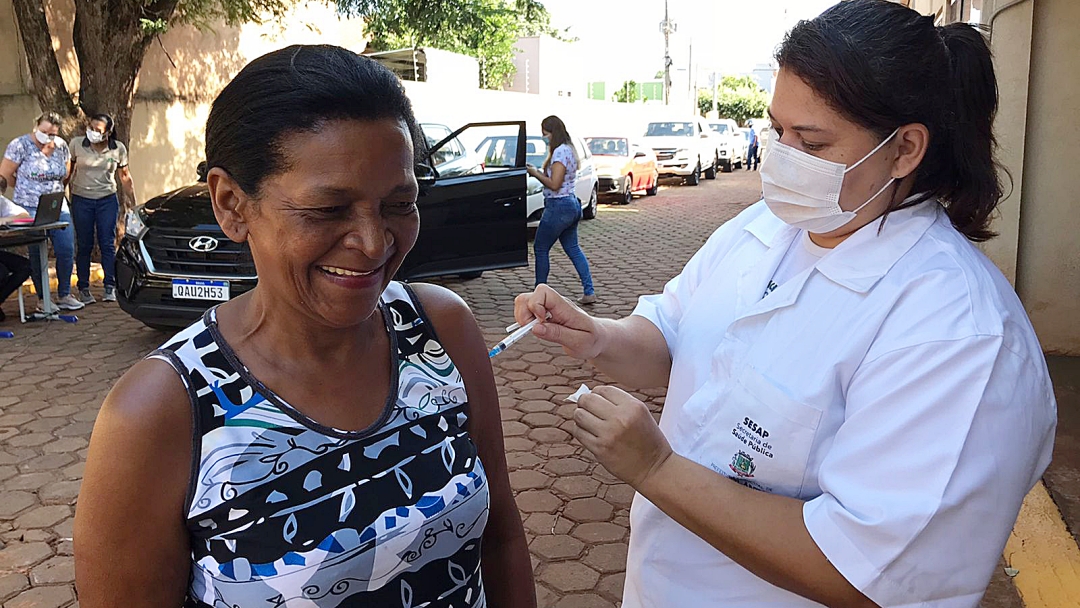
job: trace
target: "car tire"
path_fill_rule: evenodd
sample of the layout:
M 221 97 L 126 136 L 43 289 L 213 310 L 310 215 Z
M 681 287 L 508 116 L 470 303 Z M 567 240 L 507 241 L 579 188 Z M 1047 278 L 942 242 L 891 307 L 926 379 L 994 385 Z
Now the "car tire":
M 726 173 L 730 173 L 732 170 L 732 162 L 730 161 L 726 161 L 728 162 L 722 164 L 722 172 Z
M 475 272 L 462 273 L 457 275 L 459 279 L 464 280 L 474 280 L 479 278 L 483 276 L 483 271 L 473 271 Z
M 624 187 L 622 193 L 621 204 L 628 205 L 632 203 L 633 199 L 633 175 L 628 175 L 625 179 Z
M 597 189 L 594 188 L 591 194 L 589 203 L 583 209 L 583 218 L 588 220 L 595 219 L 597 212 L 597 204 L 598 196 Z
M 714 161 L 713 162 L 708 169 L 705 170 L 704 175 L 705 179 L 712 180 L 716 178 L 717 172 L 717 167 L 719 166 L 719 162 L 718 157 L 714 157 Z
M 658 172 L 653 174 L 651 182 L 651 186 L 645 190 L 646 196 L 654 196 L 658 194 L 658 184 L 659 176 Z
M 686 184 L 690 186 L 695 186 L 699 185 L 701 177 L 701 166 L 699 161 L 694 171 L 690 176 L 686 177 Z

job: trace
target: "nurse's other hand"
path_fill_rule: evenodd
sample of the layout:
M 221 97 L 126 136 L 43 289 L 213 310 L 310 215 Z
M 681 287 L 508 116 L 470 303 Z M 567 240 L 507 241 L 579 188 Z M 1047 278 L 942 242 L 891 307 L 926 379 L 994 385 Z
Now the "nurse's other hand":
M 533 292 L 519 295 L 515 300 L 514 320 L 522 326 L 536 318 L 548 319 L 533 328 L 533 334 L 543 340 L 561 345 L 567 354 L 576 358 L 587 360 L 597 358 L 602 351 L 602 343 L 599 322 L 590 316 L 546 284 L 540 284 Z
M 599 462 L 611 473 L 636 489 L 640 488 L 663 464 L 673 453 L 668 442 L 645 404 L 622 390 L 611 386 L 604 386 L 593 390 L 591 394 L 582 395 L 574 414 L 575 427 L 573 434 L 584 447 L 594 454 Z

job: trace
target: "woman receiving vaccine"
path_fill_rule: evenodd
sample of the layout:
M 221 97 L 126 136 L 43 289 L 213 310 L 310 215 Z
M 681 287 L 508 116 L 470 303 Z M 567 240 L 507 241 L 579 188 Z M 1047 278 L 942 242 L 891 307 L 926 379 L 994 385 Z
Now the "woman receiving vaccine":
M 978 606 L 1022 504 L 1050 460 L 1057 412 L 1043 354 L 1024 309 L 1009 282 L 973 243 L 991 238 L 990 219 L 1002 195 L 991 127 L 998 97 L 989 49 L 980 32 L 962 23 L 935 28 L 933 20 L 886 0 L 853 0 L 795 26 L 777 51 L 779 71 L 770 113 L 775 135 L 761 170 L 764 199 L 721 227 L 659 295 L 643 297 L 633 315 L 617 321 L 589 317 L 545 285 L 517 300 L 517 321 L 551 318 L 533 330 L 627 387 L 668 386 L 663 416 L 658 426 L 644 404 L 618 388 L 602 387 L 582 397 L 575 413 L 576 437 L 607 469 L 635 488 L 623 607 L 664 606 L 906 606 L 962 608 Z

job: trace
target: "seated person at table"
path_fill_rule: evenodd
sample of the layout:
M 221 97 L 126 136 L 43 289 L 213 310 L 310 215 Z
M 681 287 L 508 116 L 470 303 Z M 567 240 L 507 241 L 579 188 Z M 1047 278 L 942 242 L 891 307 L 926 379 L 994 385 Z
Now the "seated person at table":
M 30 264 L 29 259 L 0 249 L 0 305 L 30 276 Z M 0 176 L 0 226 L 18 218 L 29 217 L 29 212 L 5 198 L 2 194 L 7 188 L 7 181 Z M 0 322 L 4 321 L 6 317 L 1 307 L 0 310 Z

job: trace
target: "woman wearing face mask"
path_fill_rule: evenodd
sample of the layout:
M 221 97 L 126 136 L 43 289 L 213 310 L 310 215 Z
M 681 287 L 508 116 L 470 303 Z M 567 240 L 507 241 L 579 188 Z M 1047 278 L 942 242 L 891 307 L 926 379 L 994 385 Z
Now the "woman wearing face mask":
M 549 253 L 555 242 L 559 242 L 575 267 L 583 286 L 584 296 L 577 301 L 585 306 L 597 302 L 588 261 L 578 242 L 577 228 L 582 216 L 581 204 L 575 193 L 576 176 L 579 160 L 574 146 L 563 121 L 556 116 L 550 116 L 541 121 L 542 134 L 548 144 L 549 153 L 540 169 L 528 165 L 528 173 L 544 185 L 544 211 L 534 239 L 536 285 L 546 284 L 550 268 Z
M 96 237 L 104 273 L 104 302 L 116 302 L 115 255 L 116 228 L 119 206 L 117 176 L 129 201 L 135 201 L 133 183 L 128 166 L 128 151 L 124 144 L 116 140 L 112 118 L 106 114 L 98 114 L 91 117 L 81 144 L 72 149 L 74 168 L 71 182 L 77 247 L 76 262 L 79 302 L 90 305 L 96 301 L 89 289 L 91 255 Z
M 987 586 L 1025 496 L 1049 463 L 1057 412 L 1043 354 L 1020 301 L 1003 275 L 972 243 L 990 238 L 989 221 L 1003 193 L 992 155 L 996 86 L 989 50 L 980 32 L 962 23 L 935 28 L 931 19 L 886 0 L 853 0 L 795 26 L 777 51 L 779 72 L 771 107 L 775 136 L 761 170 L 765 200 L 721 227 L 659 295 L 642 297 L 634 315 L 618 321 L 590 318 L 546 287 L 519 297 L 515 312 L 519 323 L 552 315 L 534 331 L 627 386 L 669 388 L 659 426 L 642 403 L 614 386 L 583 396 L 575 413 L 576 436 L 607 469 L 636 488 L 623 606 L 871 606 L 976 607 Z
M 13 201 L 32 215 L 36 214 L 40 195 L 64 191 L 70 174 L 71 156 L 67 143 L 58 135 L 62 120 L 56 113 L 48 112 L 39 116 L 32 133 L 17 138 L 10 142 L 0 163 L 0 173 L 14 189 Z M 74 231 L 71 226 L 70 209 L 65 201 L 59 220 L 70 224 L 63 229 L 47 231 L 56 259 L 56 274 L 58 282 L 58 307 L 67 310 L 78 310 L 85 306 L 69 293 L 74 259 Z M 28 246 L 32 272 L 31 276 L 38 294 L 42 294 L 40 260 L 38 249 L 41 245 Z

